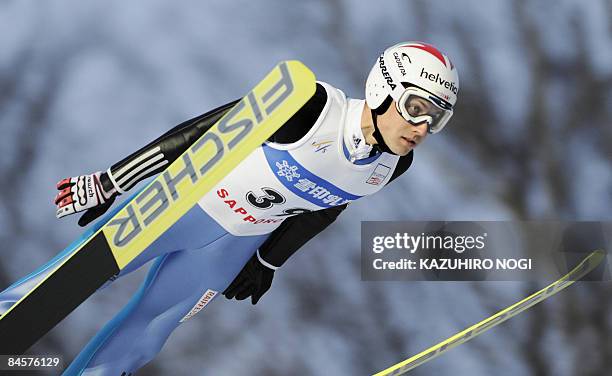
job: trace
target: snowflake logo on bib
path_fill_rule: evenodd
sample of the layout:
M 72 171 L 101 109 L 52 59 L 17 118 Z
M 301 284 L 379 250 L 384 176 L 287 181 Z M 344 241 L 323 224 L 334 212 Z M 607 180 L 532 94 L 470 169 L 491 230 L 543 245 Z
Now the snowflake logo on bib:
M 297 173 L 298 167 L 296 166 L 290 166 L 287 161 L 288 160 L 283 160 L 282 163 L 276 162 L 275 165 L 276 165 L 278 169 L 277 174 L 279 176 L 284 177 L 288 180 L 286 181 L 292 182 L 294 178 L 299 178 L 300 174 Z

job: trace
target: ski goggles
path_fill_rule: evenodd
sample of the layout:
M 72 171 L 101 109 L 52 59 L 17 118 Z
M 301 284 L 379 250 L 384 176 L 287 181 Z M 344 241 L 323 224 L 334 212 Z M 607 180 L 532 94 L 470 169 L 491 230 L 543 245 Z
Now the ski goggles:
M 448 122 L 453 113 L 452 106 L 436 96 L 420 88 L 411 86 L 407 88 L 396 102 L 397 111 L 401 114 L 403 118 L 413 125 L 418 125 L 426 122 L 428 126 L 428 133 L 437 133 L 441 131 Z

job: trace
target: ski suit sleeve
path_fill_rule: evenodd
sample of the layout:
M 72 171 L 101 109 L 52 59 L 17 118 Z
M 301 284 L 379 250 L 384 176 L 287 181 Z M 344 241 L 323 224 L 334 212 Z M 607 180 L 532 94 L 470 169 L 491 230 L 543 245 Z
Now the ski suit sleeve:
M 262 259 L 266 262 L 276 267 L 280 267 L 299 249 L 311 239 L 322 231 L 335 221 L 342 211 L 346 210 L 347 204 L 339 206 L 297 215 L 286 219 L 267 239 L 260 247 L 259 251 Z M 401 175 L 411 166 L 413 159 L 413 153 L 412 151 L 407 155 L 400 158 L 396 167 L 389 181 L 389 183 Z
M 331 224 L 347 206 L 347 204 L 342 205 L 298 215 L 288 218 L 276 229 L 271 234 L 259 248 L 261 258 L 270 264 L 276 267 L 282 266 L 294 253 L 315 236 L 321 232 Z
M 144 147 L 110 167 L 105 174 L 101 176 L 100 180 L 105 190 L 109 191 L 115 188 L 119 193 L 123 193 L 134 187 L 137 183 L 164 170 L 170 164 L 179 157 L 200 137 L 209 129 L 230 109 L 239 101 L 236 100 L 178 125 Z M 311 99 L 278 130 L 268 140 L 278 143 L 289 143 L 297 141 L 307 133 L 321 111 L 326 101 L 325 89 L 318 83 L 316 91 Z

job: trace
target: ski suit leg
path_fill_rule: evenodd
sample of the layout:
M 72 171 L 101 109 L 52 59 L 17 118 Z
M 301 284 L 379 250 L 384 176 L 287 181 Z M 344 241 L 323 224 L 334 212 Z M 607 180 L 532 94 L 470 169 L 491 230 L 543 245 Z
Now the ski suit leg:
M 194 249 L 189 247 L 158 257 L 150 270 L 144 283 L 130 301 L 85 347 L 65 372 L 64 376 L 82 375 L 87 376 L 125 375 L 134 372 L 156 356 L 173 330 L 180 325 L 183 318 L 209 302 L 227 287 L 268 235 L 244 237 L 236 237 L 228 234 L 200 209 L 196 207 L 187 213 L 197 217 L 199 221 L 176 222 L 183 225 L 173 229 L 174 236 L 192 230 L 191 225 L 198 223 L 200 233 L 208 234 L 208 241 Z

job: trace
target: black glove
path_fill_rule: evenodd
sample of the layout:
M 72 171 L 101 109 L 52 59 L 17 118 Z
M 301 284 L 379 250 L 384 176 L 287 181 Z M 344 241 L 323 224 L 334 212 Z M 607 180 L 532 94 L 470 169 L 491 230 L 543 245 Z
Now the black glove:
M 254 306 L 264 294 L 270 289 L 274 274 L 274 270 L 262 264 L 259 260 L 256 253 L 247 263 L 229 286 L 223 293 L 227 299 L 232 299 L 243 300 L 251 296 L 251 301 Z

